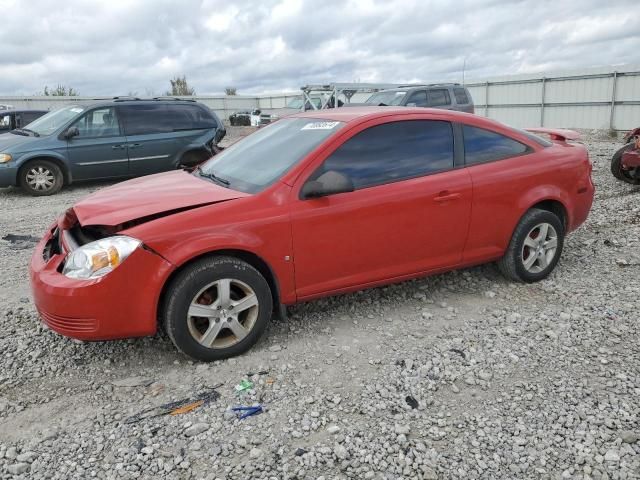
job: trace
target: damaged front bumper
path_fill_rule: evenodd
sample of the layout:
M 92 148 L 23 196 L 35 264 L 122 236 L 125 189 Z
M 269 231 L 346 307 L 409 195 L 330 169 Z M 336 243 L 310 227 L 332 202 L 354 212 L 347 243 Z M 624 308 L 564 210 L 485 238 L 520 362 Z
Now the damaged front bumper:
M 61 273 L 66 254 L 74 247 L 72 235 L 61 226 L 53 225 L 35 248 L 30 264 L 30 279 L 34 302 L 43 322 L 51 329 L 63 335 L 82 340 L 103 340 L 151 335 L 157 330 L 157 307 L 162 286 L 173 268 L 169 262 L 157 254 L 142 247 L 138 248 L 118 267 L 101 278 L 85 280 L 69 278 Z

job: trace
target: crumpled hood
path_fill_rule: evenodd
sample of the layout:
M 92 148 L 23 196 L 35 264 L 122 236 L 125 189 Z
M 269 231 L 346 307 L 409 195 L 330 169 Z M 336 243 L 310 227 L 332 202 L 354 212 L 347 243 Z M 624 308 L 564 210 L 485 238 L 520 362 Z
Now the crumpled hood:
M 225 188 L 204 179 L 198 178 L 184 171 L 173 171 L 134 179 L 101 190 L 90 195 L 76 204 L 73 209 L 81 225 L 94 225 L 115 226 L 131 221 L 164 213 L 183 210 L 248 196 L 249 194 Z
M 0 134 L 0 152 L 17 153 L 23 150 L 19 147 L 24 147 L 31 148 L 30 146 L 34 141 L 38 141 L 41 137 L 18 135 L 10 133 Z

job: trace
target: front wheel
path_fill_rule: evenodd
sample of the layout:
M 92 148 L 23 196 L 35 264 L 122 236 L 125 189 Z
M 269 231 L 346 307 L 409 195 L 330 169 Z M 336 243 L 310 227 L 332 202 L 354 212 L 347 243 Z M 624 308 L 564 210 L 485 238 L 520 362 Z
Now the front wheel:
M 223 256 L 202 259 L 188 266 L 176 276 L 168 287 L 162 307 L 161 316 L 165 330 L 177 348 L 185 354 L 199 361 L 213 361 L 241 354 L 255 344 L 267 326 L 273 310 L 271 291 L 265 278 L 252 266 L 236 258 Z
M 537 209 L 531 209 L 523 216 L 514 232 L 508 248 L 504 256 L 498 263 L 501 272 L 509 279 L 522 282 L 531 283 L 544 279 L 552 272 L 559 260 L 562 251 L 564 240 L 564 227 L 558 216 L 549 211 Z
M 58 165 L 53 162 L 46 160 L 33 160 L 26 165 L 20 170 L 19 179 L 19 183 L 23 190 L 32 195 L 37 196 L 43 196 L 55 194 L 62 188 L 64 181 L 63 173 Z

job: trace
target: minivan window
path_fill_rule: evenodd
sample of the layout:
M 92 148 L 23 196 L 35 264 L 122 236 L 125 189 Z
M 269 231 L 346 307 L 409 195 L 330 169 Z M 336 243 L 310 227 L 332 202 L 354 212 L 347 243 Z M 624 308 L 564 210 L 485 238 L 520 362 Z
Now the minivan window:
M 161 133 L 166 133 L 177 131 L 217 128 L 217 124 L 211 113 L 196 105 L 177 104 L 173 105 L 161 104 L 137 104 L 135 105 L 123 105 L 118 107 L 126 135 L 135 135 Z
M 213 116 L 203 108 L 195 105 L 176 104 L 178 105 L 167 105 L 167 112 L 174 131 L 185 130 L 208 129 L 218 128 L 218 125 Z
M 92 110 L 84 115 L 71 126 L 78 127 L 79 137 L 82 138 L 110 137 L 120 135 L 120 128 L 115 113 L 114 107 L 105 107 Z
M 133 105 L 124 105 L 117 107 L 124 126 L 125 135 L 135 135 L 161 133 L 167 133 L 173 131 L 173 128 L 170 116 L 165 104 L 160 104 L 145 103 Z
M 228 184 L 229 188 L 247 193 L 259 192 L 277 180 L 287 171 L 327 138 L 343 127 L 344 122 L 319 120 L 310 118 L 280 119 L 244 138 L 207 161 L 195 175 L 214 175 Z
M 453 168 L 454 153 L 452 125 L 447 121 L 411 120 L 387 123 L 368 128 L 349 139 L 326 159 L 320 171 L 314 174 L 314 178 L 327 171 L 334 170 L 344 174 L 351 178 L 356 189 L 369 187 L 424 175 Z
M 470 165 L 512 157 L 524 154 L 529 150 L 527 146 L 515 140 L 501 134 L 480 128 L 464 125 L 463 126 L 464 145 L 465 155 L 465 164 Z
M 434 89 L 428 90 L 429 106 L 439 106 L 450 105 L 451 101 L 448 90 L 446 89 Z
M 42 136 L 49 135 L 53 133 L 86 110 L 84 107 L 74 105 L 76 106 L 68 106 L 48 113 L 32 122 L 28 126 L 29 130 L 31 130 Z

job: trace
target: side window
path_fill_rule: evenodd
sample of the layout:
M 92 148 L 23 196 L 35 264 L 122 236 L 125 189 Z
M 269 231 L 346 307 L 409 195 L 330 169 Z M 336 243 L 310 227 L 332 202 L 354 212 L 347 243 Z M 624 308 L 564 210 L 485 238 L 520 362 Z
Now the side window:
M 118 108 L 122 118 L 126 135 L 135 135 L 161 133 L 165 133 L 173 131 L 173 122 L 174 116 L 170 114 L 165 104 L 159 104 L 143 103 L 145 104 L 127 105 L 119 106 Z
M 501 134 L 480 128 L 463 125 L 464 144 L 465 156 L 465 164 L 470 165 L 522 155 L 528 151 L 527 146 L 515 140 Z
M 348 140 L 327 158 L 320 170 L 313 175 L 313 179 L 329 170 L 335 170 L 349 176 L 357 189 L 398 181 L 453 168 L 454 153 L 452 128 L 450 122 L 414 120 L 388 123 L 368 128 Z
M 427 95 L 425 90 L 413 92 L 407 102 L 407 105 L 411 103 L 415 104 L 415 106 L 420 107 L 428 107 Z
M 446 106 L 451 104 L 451 101 L 449 93 L 447 89 L 434 89 L 428 90 L 429 106 Z
M 177 105 L 171 105 L 167 106 L 169 114 L 172 118 L 171 119 L 173 130 L 183 130 L 206 129 L 215 128 L 217 127 L 217 123 L 211 114 L 204 109 L 196 105 L 188 105 L 181 104 Z
M 464 88 L 454 88 L 454 94 L 456 99 L 456 103 L 459 104 L 465 104 L 469 103 L 469 100 L 466 92 Z
M 0 115 L 0 131 L 6 131 L 11 129 L 11 116 L 10 114 L 6 114 L 4 115 Z
M 105 107 L 89 111 L 72 125 L 78 128 L 80 138 L 104 137 L 119 136 L 120 132 L 118 121 L 113 107 Z

